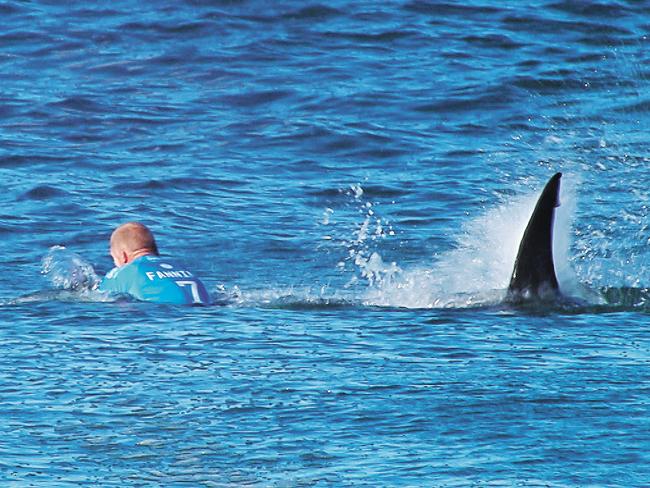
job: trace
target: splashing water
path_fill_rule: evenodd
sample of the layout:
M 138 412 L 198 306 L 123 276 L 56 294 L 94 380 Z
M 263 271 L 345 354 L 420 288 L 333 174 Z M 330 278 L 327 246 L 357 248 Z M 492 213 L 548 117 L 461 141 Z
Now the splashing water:
M 94 290 L 98 285 L 100 280 L 91 265 L 75 252 L 69 250 L 63 246 L 56 246 L 50 248 L 48 252 L 44 257 L 42 261 L 42 268 L 41 273 L 47 277 L 55 288 L 64 290 L 77 291 L 87 291 Z
M 371 249 L 373 244 L 395 234 L 389 222 L 376 215 L 372 201 L 363 201 L 364 191 L 360 184 L 350 186 L 351 192 L 347 195 L 352 195 L 359 206 L 358 210 L 363 216 L 363 221 L 353 233 L 353 237 L 348 240 L 343 240 L 342 244 L 348 248 L 348 255 L 345 260 L 339 263 L 340 268 L 345 268 L 346 261 L 351 261 L 359 275 L 354 274 L 346 286 L 348 288 L 356 283 L 361 279 L 365 279 L 370 286 L 389 280 L 395 274 L 401 271 L 395 262 L 385 263 L 379 254 Z
M 503 301 L 523 234 L 539 195 L 537 190 L 532 193 L 517 197 L 465 223 L 458 235 L 455 249 L 441 254 L 431 265 L 402 270 L 395 264 L 387 267 L 375 252 L 368 260 L 359 263 L 362 275 L 367 278 L 369 286 L 362 301 L 369 305 L 415 308 L 434 308 L 484 306 L 496 304 Z M 575 206 L 575 179 L 574 182 L 561 187 L 561 206 L 557 209 L 554 239 L 554 253 L 557 275 L 561 290 L 566 295 L 594 303 L 595 298 L 580 283 L 570 264 L 571 227 Z

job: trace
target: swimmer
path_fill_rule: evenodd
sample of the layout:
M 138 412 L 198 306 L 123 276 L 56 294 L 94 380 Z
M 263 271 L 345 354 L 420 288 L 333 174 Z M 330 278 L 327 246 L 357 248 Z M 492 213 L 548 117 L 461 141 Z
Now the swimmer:
M 110 250 L 115 266 L 98 285 L 100 291 L 118 294 L 127 294 L 139 300 L 159 303 L 208 305 L 210 302 L 209 296 L 202 282 L 189 271 L 179 266 L 172 260 L 160 257 L 153 233 L 144 225 L 137 222 L 130 222 L 120 226 L 112 233 L 110 241 Z

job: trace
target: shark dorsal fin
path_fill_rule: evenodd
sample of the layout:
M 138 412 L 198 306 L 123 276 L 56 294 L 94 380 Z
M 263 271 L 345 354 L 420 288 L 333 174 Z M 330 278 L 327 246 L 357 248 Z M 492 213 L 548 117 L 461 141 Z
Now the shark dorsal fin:
M 555 208 L 559 206 L 559 196 L 561 173 L 556 173 L 547 183 L 539 198 L 525 231 L 518 252 L 508 289 L 508 296 L 511 300 L 540 299 L 555 297 L 559 292 L 559 287 L 555 271 L 553 256 L 553 232 Z

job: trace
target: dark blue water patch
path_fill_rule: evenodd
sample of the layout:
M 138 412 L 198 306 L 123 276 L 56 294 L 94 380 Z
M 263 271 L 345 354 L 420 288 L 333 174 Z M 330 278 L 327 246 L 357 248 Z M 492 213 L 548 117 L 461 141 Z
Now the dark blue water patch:
M 212 83 L 229 81 L 235 83 L 239 83 L 243 80 L 252 78 L 254 75 L 248 71 L 235 69 L 231 64 L 231 58 L 227 57 L 215 57 L 215 61 L 216 65 L 206 66 L 201 70 L 197 70 L 187 74 L 193 81 L 204 83 Z M 211 98 L 202 100 L 206 103 L 211 103 L 218 100 L 218 96 L 213 98 L 211 93 Z
M 22 216 L 10 214 L 1 214 L 0 217 L 0 221 L 7 222 L 16 222 L 15 226 L 20 224 L 18 223 L 28 223 L 29 221 L 30 220 Z
M 77 61 L 83 59 L 83 51 L 88 44 L 84 41 L 61 39 L 38 48 L 30 53 L 30 57 L 43 58 L 51 57 L 53 62 L 61 64 L 73 61 Z M 47 58 L 42 60 L 44 66 L 52 70 L 53 66 L 48 64 Z
M 182 67 L 187 65 L 191 65 L 192 69 L 190 73 L 182 73 L 183 77 L 190 75 L 193 71 L 202 71 L 197 68 L 203 65 L 206 66 L 213 66 L 218 63 L 218 59 L 212 56 L 202 54 L 195 46 L 178 48 L 177 47 L 163 54 L 150 58 L 146 60 L 146 65 L 150 67 L 158 65 L 158 66 L 166 68 Z M 178 75 L 182 74 L 177 72 Z
M 273 89 L 274 90 L 244 92 L 233 95 L 225 95 L 221 97 L 221 101 L 228 105 L 238 108 L 255 108 L 288 98 L 294 95 L 294 91 L 283 89 Z
M 85 132 L 80 132 L 76 133 L 72 133 L 66 134 L 61 138 L 66 141 L 72 143 L 76 145 L 85 145 L 91 143 L 98 143 L 107 141 L 111 140 L 111 136 L 105 135 L 92 134 Z
M 629 42 L 634 43 L 639 41 L 634 31 L 621 25 L 613 25 L 610 23 L 596 23 L 591 25 L 591 30 L 585 30 L 585 33 L 591 34 L 592 36 L 599 35 L 603 37 L 603 43 L 611 46 L 616 47 Z M 634 40 L 629 38 L 634 37 Z
M 466 62 L 464 63 L 460 61 L 476 59 L 474 55 L 470 52 L 465 49 L 457 48 L 452 49 L 448 48 L 446 50 L 440 53 L 440 55 L 443 59 L 456 61 L 453 63 L 451 63 L 452 66 L 459 69 L 459 71 L 467 71 L 471 70 L 471 65 Z
M 228 37 L 224 41 L 224 45 L 231 48 L 234 47 L 241 48 L 241 43 L 248 37 L 244 34 L 251 32 L 259 32 L 263 28 L 265 33 L 271 29 L 282 28 L 283 24 L 277 22 L 277 17 L 271 15 L 267 16 L 261 15 L 250 15 L 241 11 L 234 11 L 226 9 L 220 10 L 211 10 L 200 14 L 200 18 L 209 21 L 217 23 L 222 27 L 222 32 L 227 33 Z
M 345 157 L 362 161 L 376 161 L 387 160 L 393 162 L 398 161 L 405 156 L 409 156 L 412 154 L 405 148 L 388 147 L 383 146 L 367 149 L 354 149 L 343 153 Z
M 489 87 L 481 86 L 473 86 L 464 88 L 454 93 L 445 94 L 445 96 L 437 96 L 438 99 L 429 103 L 413 105 L 413 110 L 422 113 L 461 114 L 468 112 L 484 112 L 489 113 L 495 110 L 503 109 L 511 105 L 519 99 L 518 92 L 508 83 L 502 85 Z
M 153 153 L 174 154 L 183 154 L 188 148 L 188 144 L 184 143 L 158 143 L 160 144 L 137 146 L 128 147 L 128 151 L 134 153 L 143 153 L 149 155 Z
M 2 2 L 4 3 L 0 3 L 0 14 L 10 16 L 8 15 L 12 15 L 25 12 L 25 9 L 20 6 L 10 3 Z
M 326 127 L 318 125 L 308 125 L 300 124 L 285 132 L 275 136 L 272 140 L 274 146 L 282 146 L 292 141 L 294 144 L 299 143 L 303 145 L 303 155 L 330 154 L 345 154 L 352 150 L 357 149 L 362 145 L 362 138 L 344 128 Z
M 615 2 L 604 3 L 590 0 L 581 2 L 564 1 L 551 3 L 547 4 L 547 8 L 574 15 L 590 18 L 602 19 L 623 18 L 634 13 L 634 7 L 628 7 L 621 3 Z
M 286 13 L 282 15 L 282 19 L 304 21 L 308 22 L 310 26 L 314 23 L 340 17 L 345 15 L 344 11 L 322 4 L 314 4 L 299 9 L 295 11 Z
M 47 107 L 56 108 L 61 108 L 67 111 L 93 113 L 105 113 L 107 107 L 103 104 L 99 103 L 98 97 L 91 97 L 80 95 L 75 95 L 56 102 L 47 103 Z
M 650 113 L 650 100 L 643 100 L 635 103 L 629 104 L 623 105 L 625 106 L 614 107 L 614 110 L 620 113 Z
M 543 77 L 521 76 L 511 81 L 513 85 L 519 88 L 542 94 L 547 94 L 562 93 L 579 91 L 583 91 L 587 88 L 585 80 L 577 77 L 579 73 L 554 73 L 552 77 L 546 76 Z
M 52 155 L 50 154 L 31 154 L 27 155 L 20 155 L 0 156 L 0 167 L 7 168 L 15 168 L 23 166 L 41 165 L 48 166 L 54 166 L 66 162 L 67 158 Z
M 29 30 L 14 30 L 0 34 L 0 42 L 4 45 L 10 47 L 14 53 L 18 52 L 24 54 L 33 52 L 36 46 L 40 44 L 53 44 L 55 40 L 50 36 L 39 31 Z
M 523 16 L 514 15 L 510 15 L 505 17 L 502 21 L 507 29 L 516 32 L 532 33 L 543 36 L 559 35 L 569 39 L 575 39 L 577 33 L 598 35 L 603 34 L 615 34 L 627 36 L 634 34 L 631 30 L 618 25 L 579 21 L 575 19 L 562 19 L 527 15 Z
M 475 157 L 480 156 L 485 152 L 480 149 L 452 149 L 445 153 L 445 157 L 452 159 L 459 159 L 466 160 L 467 158 L 471 158 Z
M 134 127 L 137 132 L 145 133 L 147 128 L 160 126 L 179 123 L 179 120 L 172 115 L 160 115 L 161 112 L 157 111 L 152 113 L 142 113 L 135 111 L 131 111 L 130 114 L 126 111 L 124 115 L 116 115 L 110 116 L 110 122 L 118 126 Z
M 6 217 L 0 217 L 0 234 L 5 235 L 19 233 L 28 231 L 26 227 L 28 225 L 22 225 L 5 222 L 7 220 Z
M 237 51 L 243 51 L 248 53 L 245 60 L 235 55 L 232 64 L 237 68 L 248 65 L 252 62 L 255 64 L 259 63 L 259 67 L 265 67 L 278 65 L 282 65 L 287 62 L 289 54 L 286 49 L 289 41 L 272 41 L 268 40 L 263 40 L 246 42 L 243 46 L 238 46 Z
M 203 20 L 198 21 L 159 22 L 130 22 L 120 25 L 117 29 L 124 34 L 144 40 L 148 40 L 152 36 L 160 37 L 161 39 L 176 40 L 199 39 L 206 35 L 213 34 L 219 31 L 219 25 L 211 21 Z
M 84 254 L 85 249 L 81 248 L 77 242 L 76 238 L 82 238 L 84 244 L 91 244 L 101 249 L 103 255 L 107 250 L 109 227 L 103 229 L 99 226 L 93 227 L 91 231 L 85 230 L 83 226 L 87 227 L 95 223 L 95 214 L 82 206 L 74 204 L 60 205 L 54 205 L 47 207 L 35 207 L 29 216 L 29 224 L 24 227 L 24 233 L 30 237 L 30 241 L 34 244 L 34 248 L 30 252 L 38 257 L 33 263 L 38 263 L 50 247 L 56 245 L 70 245 L 74 249 Z M 51 216 L 49 220 L 47 216 Z
M 579 38 L 578 37 L 578 42 L 590 47 L 606 48 L 613 49 L 623 46 L 630 45 L 638 45 L 639 39 L 635 37 L 628 37 L 626 38 L 599 32 L 594 32 L 589 35 Z M 607 27 L 603 27 L 603 30 L 607 30 Z
M 543 17 L 529 14 L 523 15 L 518 15 L 514 14 L 505 16 L 502 20 L 504 27 L 511 31 L 516 32 L 530 33 L 535 32 L 540 36 L 561 34 L 565 36 L 569 33 L 576 30 L 585 31 L 589 30 L 590 24 L 585 22 L 579 23 L 573 21 Z
M 333 32 L 327 32 L 323 34 L 326 38 L 338 41 L 342 41 L 358 43 L 359 49 L 369 48 L 374 50 L 378 50 L 386 51 L 391 50 L 393 45 L 401 41 L 421 39 L 421 35 L 420 31 L 403 29 L 404 30 L 390 30 L 382 32 L 373 33 L 355 32 L 343 32 L 339 31 Z
M 410 93 L 408 97 L 402 93 L 397 93 L 379 86 L 374 86 L 372 90 L 347 93 L 343 96 L 331 96 L 328 91 L 324 90 L 301 99 L 298 109 L 309 112 L 315 110 L 335 117 L 337 114 L 354 112 L 366 114 L 360 122 L 348 125 L 372 134 L 376 132 L 376 128 L 364 126 L 367 122 L 376 121 L 385 113 L 402 112 L 402 106 L 410 102 L 419 93 Z M 350 73 L 339 73 L 338 75 L 334 74 L 332 81 L 340 80 L 344 82 L 349 81 Z M 381 66 L 377 66 L 372 69 L 381 70 Z M 332 78 L 329 73 L 325 73 L 328 79 Z M 313 73 L 316 75 L 324 73 Z
M 75 19 L 86 19 L 93 21 L 100 19 L 104 21 L 107 19 L 120 16 L 125 14 L 125 12 L 118 10 L 101 6 L 94 6 L 90 5 L 85 7 L 75 9 L 69 12 L 69 17 Z
M 136 190 L 152 191 L 163 190 L 173 190 L 186 191 L 190 190 L 195 193 L 200 190 L 204 192 L 211 190 L 226 191 L 235 191 L 235 189 L 247 186 L 245 182 L 241 181 L 224 179 L 208 178 L 178 177 L 165 180 L 151 180 L 142 182 L 130 183 L 120 183 L 115 185 L 111 190 L 118 192 Z
M 66 191 L 59 188 L 48 185 L 39 185 L 29 190 L 18 197 L 18 200 L 48 200 L 66 197 L 69 195 Z
M 4 120 L 8 120 L 12 117 L 17 115 L 21 113 L 21 108 L 23 108 L 23 104 L 12 97 L 2 97 L 0 100 L 0 115 Z
M 475 123 L 465 123 L 453 126 L 446 131 L 451 133 L 462 134 L 466 136 L 476 136 L 489 135 L 494 133 L 495 127 L 490 125 L 487 123 L 483 124 Z M 498 100 L 494 99 L 498 107 L 499 103 Z
M 77 33 L 77 35 L 86 39 L 98 48 L 103 48 L 117 45 L 124 42 L 124 36 L 119 32 L 112 30 L 109 31 L 95 30 L 85 31 L 83 33 Z
M 477 35 L 463 37 L 462 40 L 474 47 L 477 47 L 485 49 L 512 50 L 518 50 L 525 46 L 525 44 L 516 42 L 506 36 L 491 34 L 492 35 L 475 36 Z
M 490 16 L 498 16 L 502 14 L 502 9 L 495 7 L 480 5 L 461 5 L 443 1 L 416 1 L 406 3 L 403 8 L 408 11 L 434 17 L 440 17 L 449 16 L 458 17 L 462 19 L 471 18 L 478 18 L 483 19 Z

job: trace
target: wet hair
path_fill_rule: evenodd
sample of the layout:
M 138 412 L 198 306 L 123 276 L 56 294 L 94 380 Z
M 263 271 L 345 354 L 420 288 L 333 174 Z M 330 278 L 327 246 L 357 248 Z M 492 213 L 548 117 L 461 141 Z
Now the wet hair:
M 152 233 L 145 225 L 138 222 L 128 222 L 118 227 L 111 236 L 111 245 L 118 243 L 122 246 L 129 252 L 133 252 L 145 250 L 159 256 L 157 245 L 154 237 Z

